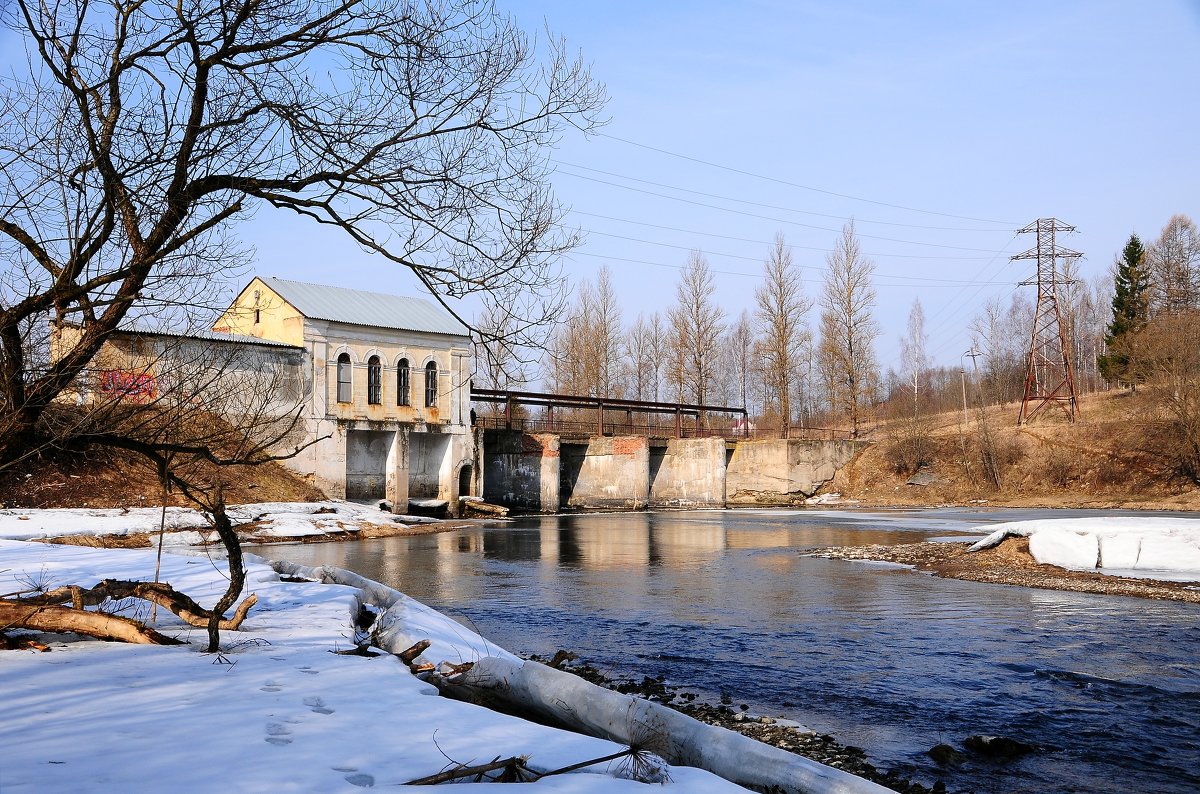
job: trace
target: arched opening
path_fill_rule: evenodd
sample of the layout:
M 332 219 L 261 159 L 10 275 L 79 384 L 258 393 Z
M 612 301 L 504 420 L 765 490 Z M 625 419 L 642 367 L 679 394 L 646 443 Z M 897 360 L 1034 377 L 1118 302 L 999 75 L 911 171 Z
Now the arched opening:
M 436 407 L 438 394 L 437 383 L 437 363 L 430 361 L 425 368 L 425 407 Z
M 410 367 L 408 359 L 402 357 L 397 365 L 397 405 L 402 406 L 406 406 L 411 405 L 410 388 Z
M 371 356 L 368 361 L 368 404 L 381 404 L 381 366 L 379 356 Z
M 342 403 L 348 403 L 352 402 L 352 366 L 350 356 L 346 353 L 341 353 L 337 360 L 337 402 Z
M 460 469 L 459 476 L 459 490 L 458 492 L 460 496 L 468 496 L 473 494 L 471 492 L 473 467 L 469 465 L 465 465 Z

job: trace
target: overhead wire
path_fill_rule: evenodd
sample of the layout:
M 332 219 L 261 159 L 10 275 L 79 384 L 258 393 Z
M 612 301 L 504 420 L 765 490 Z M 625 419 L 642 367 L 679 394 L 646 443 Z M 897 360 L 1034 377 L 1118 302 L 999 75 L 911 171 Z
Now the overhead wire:
M 809 224 L 794 220 L 767 216 L 741 210 L 706 203 L 625 185 L 565 171 L 558 171 L 558 173 L 626 190 L 693 205 L 784 224 L 834 233 L 841 233 L 840 229 Z M 856 232 L 856 236 L 866 239 L 871 239 L 944 249 L 959 250 L 986 253 L 1000 253 L 993 249 L 988 249 L 900 239 Z
M 997 232 L 1003 229 L 991 228 L 934 226 L 868 219 L 801 209 L 739 198 L 687 188 L 569 162 L 556 158 L 551 158 L 553 162 L 573 168 L 685 193 L 753 206 L 844 221 L 852 220 L 856 223 L 892 226 L 925 230 L 967 232 Z
M 918 213 L 983 223 L 991 223 L 1010 227 L 1017 225 L 1013 222 L 959 215 L 876 200 L 828 190 L 765 175 L 721 164 L 634 141 L 599 131 L 596 135 L 630 145 L 710 167 L 800 189 L 860 202 Z

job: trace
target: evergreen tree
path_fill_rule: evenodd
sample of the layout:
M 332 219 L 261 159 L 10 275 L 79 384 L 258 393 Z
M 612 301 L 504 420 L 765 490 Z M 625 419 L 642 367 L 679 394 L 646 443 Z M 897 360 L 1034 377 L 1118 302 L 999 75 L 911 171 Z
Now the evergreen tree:
M 1099 361 L 1101 373 L 1107 380 L 1120 380 L 1132 382 L 1129 371 L 1128 343 L 1130 336 L 1142 330 L 1148 320 L 1150 279 L 1146 266 L 1146 251 L 1136 233 L 1131 235 L 1116 264 L 1114 280 L 1115 293 L 1112 302 L 1113 315 L 1105 337 L 1107 352 Z

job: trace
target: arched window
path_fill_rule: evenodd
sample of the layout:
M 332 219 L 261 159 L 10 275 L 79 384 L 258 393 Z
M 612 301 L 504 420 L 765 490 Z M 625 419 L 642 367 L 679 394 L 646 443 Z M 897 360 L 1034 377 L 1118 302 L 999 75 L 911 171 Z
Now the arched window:
M 381 368 L 380 359 L 376 356 L 371 356 L 368 361 L 368 404 L 381 404 Z
M 346 352 L 339 355 L 337 362 L 337 402 L 342 403 L 352 403 L 352 366 L 350 358 Z
M 406 406 L 411 405 L 410 388 L 410 368 L 408 359 L 402 357 L 397 364 L 397 405 L 402 406 Z
M 435 407 L 437 404 L 437 363 L 430 361 L 425 368 L 425 407 Z

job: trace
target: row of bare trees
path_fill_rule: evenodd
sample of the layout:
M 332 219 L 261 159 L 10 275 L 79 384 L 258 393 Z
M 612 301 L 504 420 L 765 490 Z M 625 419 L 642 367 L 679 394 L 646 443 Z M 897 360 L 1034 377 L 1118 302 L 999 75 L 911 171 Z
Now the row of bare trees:
M 873 349 L 879 330 L 871 315 L 876 298 L 872 282 L 874 264 L 862 253 L 851 222 L 844 228 L 827 260 L 827 276 L 818 301 L 805 293 L 799 269 L 783 236 L 778 234 L 767 254 L 753 309 L 731 317 L 717 300 L 713 272 L 701 252 L 692 252 L 676 286 L 675 301 L 663 311 L 640 315 L 625 325 L 607 266 L 599 269 L 594 280 L 581 281 L 562 321 L 553 329 L 540 359 L 494 343 L 482 345 L 478 355 L 480 384 L 493 388 L 524 388 L 541 379 L 549 391 L 603 397 L 747 407 L 749 413 L 786 436 L 793 425 L 809 425 L 818 420 L 838 423 L 857 433 L 882 384 Z M 504 316 L 491 308 L 481 318 L 485 325 L 504 324 Z M 815 320 L 820 332 L 814 337 L 812 326 Z

